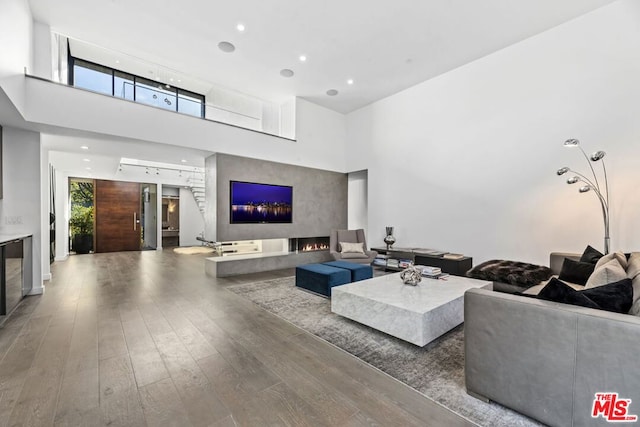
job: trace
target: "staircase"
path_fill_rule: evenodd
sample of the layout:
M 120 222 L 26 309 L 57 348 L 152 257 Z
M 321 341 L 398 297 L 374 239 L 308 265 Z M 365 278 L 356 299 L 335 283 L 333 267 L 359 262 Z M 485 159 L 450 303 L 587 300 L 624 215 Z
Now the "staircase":
M 187 180 L 190 189 L 192 193 L 200 211 L 204 218 L 205 210 L 205 184 L 203 179 L 192 177 Z

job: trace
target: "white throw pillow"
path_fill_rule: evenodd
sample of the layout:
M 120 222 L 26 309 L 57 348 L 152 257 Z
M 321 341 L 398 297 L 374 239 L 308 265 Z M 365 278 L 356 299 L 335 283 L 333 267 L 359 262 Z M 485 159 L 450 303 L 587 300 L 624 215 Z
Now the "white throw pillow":
M 585 289 L 601 286 L 607 284 L 616 282 L 627 278 L 627 273 L 616 258 L 614 256 L 612 259 L 596 268 L 587 281 L 585 285 Z
M 357 243 L 343 242 L 339 242 L 341 247 L 341 252 L 344 253 L 359 253 L 364 254 L 363 242 Z
M 616 251 L 603 256 L 597 262 L 595 267 L 596 269 L 614 259 L 618 260 L 622 268 L 626 270 L 628 265 L 626 257 L 624 253 L 620 251 Z
M 633 280 L 636 276 L 640 275 L 640 252 L 632 252 L 628 261 L 627 274 L 629 278 Z

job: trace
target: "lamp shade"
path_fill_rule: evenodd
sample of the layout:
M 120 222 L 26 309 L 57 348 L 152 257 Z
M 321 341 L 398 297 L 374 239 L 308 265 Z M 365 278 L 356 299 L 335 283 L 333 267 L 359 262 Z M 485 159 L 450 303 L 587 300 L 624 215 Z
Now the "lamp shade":
M 574 176 L 567 179 L 567 184 L 574 184 L 578 182 L 579 182 L 579 178 L 576 176 Z
M 585 186 L 583 186 L 579 188 L 579 192 L 581 193 L 585 193 L 591 190 L 591 187 L 587 185 Z
M 598 151 L 591 154 L 590 159 L 592 161 L 598 161 L 605 157 L 606 153 L 603 151 Z
M 564 142 L 564 146 L 567 147 L 574 147 L 579 146 L 579 140 L 577 139 L 569 139 Z
M 558 168 L 557 173 L 556 171 L 557 175 L 562 175 L 566 173 L 570 170 L 568 167 L 563 167 L 559 169 Z

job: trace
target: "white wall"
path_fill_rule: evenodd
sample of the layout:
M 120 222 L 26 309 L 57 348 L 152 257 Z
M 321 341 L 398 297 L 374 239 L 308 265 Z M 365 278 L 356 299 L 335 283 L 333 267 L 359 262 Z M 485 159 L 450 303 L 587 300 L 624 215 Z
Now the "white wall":
M 55 261 L 62 261 L 66 260 L 69 254 L 69 227 L 68 223 L 70 218 L 69 205 L 69 190 L 68 183 L 69 175 L 63 171 L 56 170 L 56 181 L 55 185 L 56 191 L 56 223 L 55 227 L 56 233 L 56 246 Z
M 346 172 L 346 132 L 347 128 L 346 116 L 342 114 L 317 105 L 303 99 L 298 98 L 296 102 L 296 115 L 295 128 L 297 136 L 297 154 L 290 162 L 285 159 L 274 159 L 274 161 L 285 163 L 291 163 L 295 165 L 315 167 L 332 171 Z
M 101 134 L 199 149 L 210 152 L 216 152 L 341 172 L 345 172 L 346 116 L 303 100 L 298 100 L 296 118 L 297 142 L 239 128 L 200 119 L 118 99 L 36 79 L 27 78 L 23 81 L 25 98 L 24 116 L 27 121 L 64 128 L 82 130 Z M 58 107 L 63 99 L 65 108 Z
M 348 229 L 359 229 L 361 228 L 365 230 L 365 236 L 367 236 L 368 218 L 368 172 L 366 170 L 349 173 L 348 176 Z M 371 242 L 368 241 L 368 246 L 371 246 Z
M 30 72 L 35 75 L 47 79 L 52 79 L 52 40 L 51 31 L 49 25 L 34 20 L 33 25 L 33 68 Z
M 32 71 L 33 57 L 33 23 L 29 5 L 27 0 L 0 0 L 0 78 L 12 75 L 23 74 L 25 66 Z
M 180 188 L 180 193 L 179 216 L 180 221 L 179 246 L 186 246 L 201 245 L 202 243 L 195 238 L 205 231 L 204 219 L 190 190 L 184 188 Z
M 474 257 L 474 264 L 492 258 L 514 259 L 547 264 L 550 250 L 582 251 L 588 243 L 602 248 L 603 228 L 599 204 L 593 194 L 580 194 L 554 174 L 557 168 L 566 165 L 587 173 L 587 164 L 578 152 L 561 147 L 566 138 L 579 138 L 587 151 L 606 150 L 612 202 L 612 249 L 640 249 L 637 220 L 640 216 L 639 164 L 640 146 L 640 2 L 623 0 L 349 114 L 348 118 L 348 170 L 369 170 L 369 241 L 382 241 L 385 226 L 392 225 L 398 246 L 419 246 L 465 253 Z
M 217 241 L 217 156 L 214 154 L 205 159 L 205 231 L 205 239 L 212 241 Z
M 0 199 L 0 234 L 5 233 L 9 234 L 22 233 L 33 235 L 33 288 L 32 293 L 42 293 L 43 266 L 43 246 L 48 245 L 49 237 L 42 234 L 43 212 L 41 193 L 41 162 L 40 137 L 39 133 L 17 129 L 9 127 L 3 127 L 3 199 Z M 7 217 L 20 219 L 8 224 Z M 48 254 L 45 262 L 48 264 Z

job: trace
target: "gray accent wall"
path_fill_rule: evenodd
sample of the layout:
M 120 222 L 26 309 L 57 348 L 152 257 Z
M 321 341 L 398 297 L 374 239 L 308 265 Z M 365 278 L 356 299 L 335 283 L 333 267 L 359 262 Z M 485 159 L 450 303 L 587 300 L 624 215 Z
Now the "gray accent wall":
M 215 167 L 215 179 L 216 198 L 215 205 L 216 229 L 215 233 L 217 241 L 302 237 L 329 236 L 331 229 L 343 229 L 347 227 L 347 205 L 348 183 L 347 174 L 217 153 L 206 159 L 207 211 L 207 226 L 211 220 L 210 197 L 211 190 L 208 185 L 215 180 L 210 176 L 210 170 Z M 293 186 L 293 222 L 289 224 L 230 224 L 230 184 L 231 180 Z

